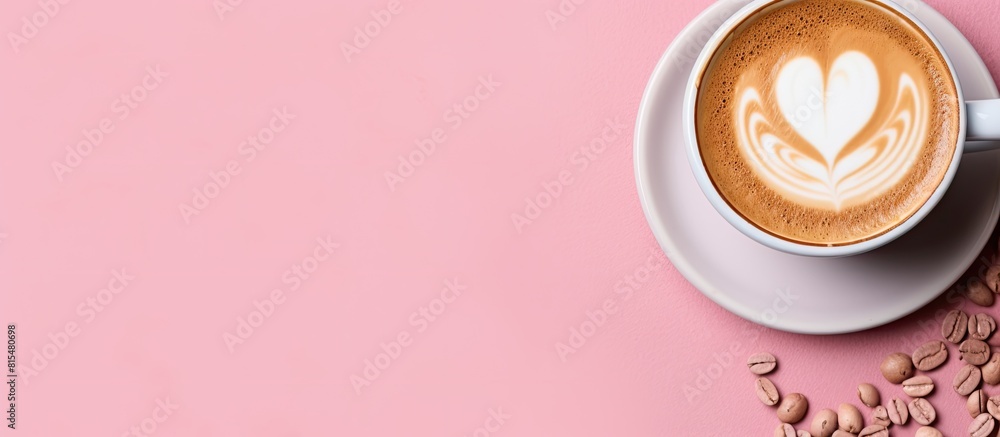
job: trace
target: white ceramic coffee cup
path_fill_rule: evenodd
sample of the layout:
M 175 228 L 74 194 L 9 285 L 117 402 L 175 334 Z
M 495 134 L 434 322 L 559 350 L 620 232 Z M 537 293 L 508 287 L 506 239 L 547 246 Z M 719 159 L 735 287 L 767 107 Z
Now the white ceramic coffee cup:
M 952 61 L 939 41 L 933 34 L 918 18 L 901 6 L 889 0 L 865 0 L 887 7 L 906 17 L 927 35 L 942 55 L 954 79 L 959 101 L 960 127 L 956 148 L 946 175 L 935 191 L 915 214 L 889 231 L 872 239 L 848 245 L 818 246 L 798 243 L 777 237 L 762 230 L 742 217 L 725 201 L 711 180 L 703 162 L 696 135 L 695 114 L 699 86 L 704 71 L 719 47 L 738 25 L 762 9 L 785 0 L 756 0 L 747 5 L 726 21 L 712 36 L 695 62 L 684 99 L 683 122 L 687 154 L 697 182 L 715 209 L 731 224 L 741 232 L 760 243 L 777 250 L 798 255 L 818 257 L 840 257 L 861 254 L 885 245 L 913 229 L 939 202 L 951 184 L 964 153 L 998 148 L 998 143 L 967 143 L 967 141 L 988 140 L 1000 140 L 1000 100 L 966 101 Z

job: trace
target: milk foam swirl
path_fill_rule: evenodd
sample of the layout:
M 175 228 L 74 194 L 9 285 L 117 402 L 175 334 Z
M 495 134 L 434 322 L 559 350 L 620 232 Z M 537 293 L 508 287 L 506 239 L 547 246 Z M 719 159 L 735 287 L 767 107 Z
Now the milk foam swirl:
M 787 61 L 770 83 L 737 84 L 736 125 L 738 146 L 756 173 L 769 187 L 790 200 L 816 208 L 838 211 L 870 201 L 894 187 L 910 172 L 925 142 L 928 131 L 928 99 L 916 80 L 906 70 L 891 71 L 892 66 L 883 64 L 880 71 L 870 57 L 860 51 L 846 51 L 834 60 L 825 73 L 818 60 L 809 56 L 800 56 Z

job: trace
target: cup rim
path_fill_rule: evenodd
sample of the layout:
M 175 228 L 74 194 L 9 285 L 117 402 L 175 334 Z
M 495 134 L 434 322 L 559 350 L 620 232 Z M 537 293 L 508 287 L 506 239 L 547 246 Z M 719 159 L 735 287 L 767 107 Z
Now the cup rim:
M 910 231 L 928 215 L 939 203 L 952 183 L 959 167 L 964 152 L 967 130 L 967 111 L 965 98 L 958 75 L 951 58 L 939 40 L 927 26 L 911 12 L 892 0 L 857 0 L 876 3 L 891 9 L 908 20 L 922 32 L 935 47 L 947 66 L 956 90 L 959 109 L 959 130 L 953 155 L 945 175 L 932 194 L 915 213 L 886 232 L 873 238 L 846 245 L 823 246 L 800 243 L 778 237 L 765 231 L 736 212 L 722 196 L 709 176 L 700 152 L 695 129 L 695 107 L 704 71 L 721 44 L 737 26 L 762 9 L 776 3 L 796 0 L 753 0 L 725 21 L 710 37 L 693 65 L 685 93 L 682 111 L 686 153 L 697 183 L 714 208 L 735 228 L 755 241 L 773 249 L 792 254 L 815 257 L 841 257 L 862 254 L 886 245 Z

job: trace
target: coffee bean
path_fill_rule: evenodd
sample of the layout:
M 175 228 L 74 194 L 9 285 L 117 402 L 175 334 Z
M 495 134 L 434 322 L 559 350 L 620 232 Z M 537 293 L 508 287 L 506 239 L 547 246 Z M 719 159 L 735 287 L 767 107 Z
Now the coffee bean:
M 888 411 L 884 406 L 879 405 L 873 410 L 871 423 L 884 426 L 889 427 L 892 423 L 889 418 Z
M 957 309 L 948 312 L 942 323 L 942 336 L 950 342 L 956 344 L 960 343 L 965 336 L 969 317 L 965 312 Z
M 916 398 L 920 397 L 924 397 L 930 394 L 934 388 L 934 383 L 930 377 L 924 375 L 920 375 L 908 379 L 902 383 L 903 390 L 908 396 Z
M 995 418 L 1000 418 L 1000 396 L 993 396 L 988 399 L 987 404 L 987 412 Z
M 974 418 L 980 415 L 980 414 L 988 412 L 987 406 L 988 400 L 983 390 L 977 390 L 970 394 L 967 400 L 967 409 L 971 417 Z
M 991 316 L 984 313 L 980 313 L 970 317 L 968 324 L 968 331 L 970 338 L 984 341 L 990 337 L 996 328 L 996 320 Z
M 1000 353 L 993 353 L 989 361 L 981 367 L 981 371 L 983 380 L 986 384 L 993 385 L 1000 384 Z
M 912 360 L 916 369 L 923 371 L 929 371 L 938 367 L 946 361 L 948 357 L 948 350 L 943 341 L 931 341 L 921 346 L 915 350 L 912 356 Z
M 936 412 L 934 408 L 930 403 L 930 402 L 923 398 L 918 398 L 911 401 L 908 406 L 909 412 L 914 421 L 922 425 L 929 425 L 935 421 L 936 417 Z
M 968 428 L 968 430 L 970 437 L 986 437 L 991 435 L 995 427 L 995 418 L 989 414 L 981 414 L 975 418 Z
M 837 413 L 829 409 L 823 409 L 816 414 L 814 418 L 810 429 L 812 434 L 816 437 L 831 437 L 839 425 Z
M 979 387 L 981 380 L 981 372 L 979 368 L 971 364 L 968 364 L 961 368 L 954 378 L 953 382 L 953 386 L 957 393 L 963 396 L 968 396 Z
M 1000 292 L 1000 264 L 992 264 L 987 270 L 981 277 L 984 283 L 995 293 Z
M 778 408 L 777 415 L 778 419 L 785 423 L 795 424 L 801 421 L 804 417 L 808 409 L 808 400 L 801 393 L 792 393 L 783 398 Z
M 864 426 L 863 418 L 858 408 L 851 404 L 845 403 L 841 403 L 838 409 L 838 421 L 839 429 L 854 434 L 856 434 L 862 430 Z
M 915 437 L 943 437 L 943 435 L 940 431 L 935 428 L 928 426 L 923 426 L 916 431 Z
M 797 437 L 796 431 L 792 425 L 786 423 L 778 426 L 774 433 L 774 437 Z
M 858 437 L 888 437 L 889 435 L 888 431 L 886 427 L 881 425 L 871 425 L 864 428 L 858 435 Z
M 969 278 L 968 284 L 964 286 L 960 286 L 959 290 L 964 289 L 965 296 L 971 301 L 977 305 L 984 307 L 988 307 L 993 305 L 995 298 L 993 291 L 982 280 L 977 277 Z
M 907 423 L 909 416 L 908 409 L 905 403 L 901 400 L 897 398 L 893 398 L 887 406 L 887 410 L 890 420 L 893 424 L 902 426 Z
M 845 431 L 840 430 L 836 430 L 832 435 L 832 437 L 857 437 L 856 434 L 849 433 Z
M 775 368 L 777 364 L 776 358 L 770 353 L 763 352 L 752 355 L 748 360 L 747 364 L 751 372 L 757 375 L 764 375 L 772 372 Z
M 913 376 L 914 369 L 912 360 L 910 356 L 899 352 L 888 355 L 883 361 L 880 367 L 881 372 L 886 380 L 894 384 L 899 384 L 903 381 Z
M 876 407 L 880 402 L 880 395 L 876 387 L 869 383 L 864 383 L 859 385 L 858 390 L 858 396 L 862 403 L 869 407 Z
M 761 402 L 768 406 L 773 406 L 777 404 L 780 399 L 779 392 L 773 383 L 765 377 L 758 377 L 755 383 L 755 387 L 756 393 Z
M 985 364 L 989 359 L 991 355 L 990 346 L 981 340 L 967 339 L 958 347 L 962 355 L 962 359 L 968 363 L 977 366 Z

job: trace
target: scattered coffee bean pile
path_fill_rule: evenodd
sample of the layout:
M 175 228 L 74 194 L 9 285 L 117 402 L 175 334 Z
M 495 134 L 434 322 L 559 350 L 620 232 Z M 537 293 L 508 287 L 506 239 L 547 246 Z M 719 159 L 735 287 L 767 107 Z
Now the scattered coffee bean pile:
M 749 358 L 747 364 L 751 372 L 758 376 L 755 385 L 758 398 L 767 406 L 777 406 L 777 418 L 782 422 L 775 431 L 775 437 L 888 437 L 891 425 L 904 425 L 911 419 L 922 426 L 915 435 L 919 437 L 943 436 L 941 432 L 931 426 L 935 422 L 937 414 L 932 404 L 924 398 L 935 390 L 935 381 L 927 375 L 915 375 L 917 371 L 927 372 L 938 368 L 949 359 L 948 348 L 944 341 L 931 341 L 919 347 L 910 355 L 898 352 L 886 356 L 879 369 L 887 381 L 901 386 L 903 392 L 912 399 L 909 404 L 898 398 L 892 398 L 883 407 L 879 391 L 870 382 L 858 385 L 858 397 L 862 404 L 873 409 L 870 424 L 866 426 L 860 409 L 849 403 L 842 403 L 836 412 L 825 408 L 815 415 L 809 431 L 797 430 L 793 426 L 804 419 L 808 410 L 808 400 L 801 393 L 794 393 L 781 397 L 775 385 L 765 376 L 777 367 L 777 358 L 769 353 L 756 353 Z M 1000 419 L 1000 396 L 988 398 L 980 387 L 983 382 L 993 386 L 1000 382 L 1000 352 L 992 352 L 986 341 L 996 330 L 996 321 L 991 315 L 981 313 L 970 316 L 962 310 L 953 310 L 946 315 L 942 327 L 942 338 L 957 345 L 961 358 L 966 363 L 953 378 L 952 387 L 960 396 L 967 396 L 967 408 L 973 419 L 968 428 L 970 437 L 990 436 Z
M 993 352 L 987 341 L 997 329 L 997 321 L 987 313 L 970 314 L 958 309 L 948 312 L 942 323 L 941 334 L 944 340 L 934 340 L 920 346 L 910 354 L 899 352 L 885 356 L 879 371 L 888 382 L 899 386 L 909 401 L 895 397 L 884 401 L 876 387 L 869 383 L 861 383 L 858 387 L 858 401 L 872 411 L 867 426 L 860 408 L 850 403 L 839 404 L 837 410 L 823 409 L 815 413 L 808 431 L 794 427 L 806 418 L 810 403 L 802 393 L 793 393 L 782 396 L 774 383 L 765 376 L 777 369 L 778 361 L 774 355 L 764 352 L 753 354 L 747 361 L 748 368 L 757 378 L 755 382 L 756 393 L 761 402 L 776 409 L 776 416 L 781 423 L 775 430 L 774 437 L 888 437 L 892 426 L 904 426 L 910 419 L 921 426 L 916 432 L 916 437 L 942 437 L 943 433 L 932 426 L 938 418 L 935 408 L 926 398 L 938 387 L 935 379 L 917 372 L 929 372 L 943 366 L 949 359 L 949 343 L 956 345 L 959 357 L 965 364 L 954 376 L 951 387 L 959 395 L 967 398 L 967 408 L 971 419 L 967 434 L 972 437 L 994 436 L 994 430 L 1000 428 L 1000 395 L 989 397 L 981 385 L 1000 385 L 1000 352 Z M 970 301 L 980 306 L 991 306 L 1000 292 L 1000 260 L 994 258 L 993 265 L 980 277 L 974 277 L 955 286 Z
M 888 437 L 893 426 L 905 426 L 910 420 L 922 426 L 916 431 L 916 437 L 941 437 L 945 435 L 933 427 L 938 412 L 926 397 L 940 388 L 939 381 L 917 372 L 930 372 L 947 363 L 949 358 L 948 343 L 957 346 L 957 355 L 965 364 L 951 380 L 951 389 L 965 398 L 970 420 L 967 434 L 972 437 L 993 437 L 1000 428 L 1000 394 L 990 397 L 982 385 L 1000 386 L 1000 352 L 993 352 L 987 342 L 997 330 L 997 322 L 991 315 L 984 313 L 970 315 L 958 309 L 947 312 L 941 324 L 941 340 L 927 342 L 909 354 L 898 352 L 885 356 L 879 369 L 885 379 L 898 386 L 910 401 L 894 397 L 884 400 L 875 385 L 867 383 L 858 384 L 858 399 L 870 412 L 870 420 L 866 423 L 860 409 L 851 403 L 840 404 L 836 410 L 825 408 L 815 413 L 808 430 L 794 428 L 805 420 L 810 401 L 801 393 L 793 393 L 783 396 L 767 376 L 777 368 L 778 362 L 774 355 L 764 352 L 751 355 L 746 365 L 757 378 L 754 384 L 757 396 L 763 404 L 773 408 L 780 423 L 774 432 L 775 437 Z M 981 256 L 979 271 L 955 285 L 955 290 L 980 307 L 992 306 L 1000 293 L 1000 250 L 990 249 Z

